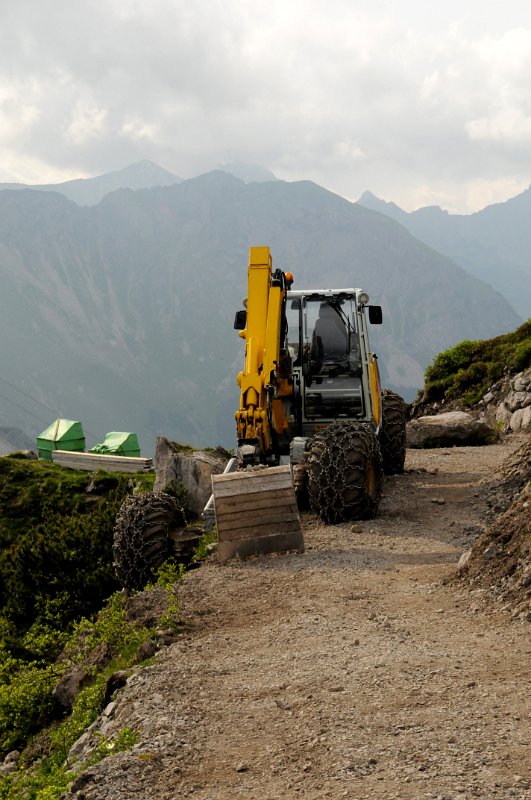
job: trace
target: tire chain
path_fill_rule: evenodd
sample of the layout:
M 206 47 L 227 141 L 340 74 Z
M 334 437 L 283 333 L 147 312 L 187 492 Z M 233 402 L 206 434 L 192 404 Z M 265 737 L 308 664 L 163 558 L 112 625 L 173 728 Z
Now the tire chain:
M 117 515 L 114 529 L 113 552 L 115 573 L 122 586 L 130 590 L 143 589 L 155 571 L 169 555 L 168 534 L 170 527 L 182 527 L 186 525 L 183 509 L 175 498 L 165 493 L 146 493 L 129 496 L 123 503 Z
M 382 459 L 377 437 L 369 427 L 355 422 L 331 423 L 324 431 L 317 433 L 314 438 L 308 462 L 310 501 L 313 512 L 318 513 L 324 522 L 331 524 L 351 519 L 371 518 L 376 513 L 382 489 L 383 471 Z M 369 488 L 369 472 L 372 467 L 374 486 Z
M 399 395 L 389 390 L 383 390 L 382 395 L 382 426 L 380 434 L 380 446 L 382 454 L 384 471 L 387 475 L 403 473 L 406 451 L 406 403 Z

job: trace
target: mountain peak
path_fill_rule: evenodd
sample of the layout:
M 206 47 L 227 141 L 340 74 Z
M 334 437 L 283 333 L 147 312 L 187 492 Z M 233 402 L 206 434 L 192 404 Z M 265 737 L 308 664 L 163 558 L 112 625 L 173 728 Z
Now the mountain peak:
M 118 188 L 151 188 L 155 186 L 170 185 L 181 181 L 182 179 L 147 158 L 118 170 L 114 170 L 106 174 L 83 180 L 98 180 L 111 177 L 126 179 L 129 184 Z M 143 185 L 137 187 L 129 185 L 132 181 L 141 181 Z M 151 186 L 144 185 L 145 181 L 153 181 Z
M 270 170 L 258 164 L 241 162 L 231 160 L 218 165 L 217 169 L 231 174 L 246 183 L 260 183 L 264 182 L 277 181 L 278 179 Z
M 98 204 L 103 197 L 111 192 L 121 189 L 129 189 L 133 190 L 154 188 L 160 186 L 166 186 L 181 182 L 181 179 L 150 160 L 145 159 L 120 169 L 89 178 L 81 178 L 55 184 L 26 185 L 22 184 L 0 184 L 0 189 L 31 189 L 37 191 L 52 191 L 60 193 L 78 205 L 92 206 Z
M 365 191 L 357 202 L 360 205 L 370 210 L 376 211 L 392 218 L 400 222 L 404 216 L 408 216 L 408 212 L 405 211 L 393 202 L 388 202 L 378 197 L 369 191 Z

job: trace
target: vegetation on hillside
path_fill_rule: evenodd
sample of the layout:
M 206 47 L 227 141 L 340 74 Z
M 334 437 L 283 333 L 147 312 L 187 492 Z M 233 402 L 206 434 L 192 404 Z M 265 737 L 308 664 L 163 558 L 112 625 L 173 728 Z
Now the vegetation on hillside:
M 506 375 L 518 373 L 531 365 L 531 318 L 514 332 L 483 341 L 464 341 L 452 348 L 439 354 L 425 372 L 424 402 L 434 402 L 458 400 L 464 405 L 472 405 L 478 402 L 491 386 Z
M 100 472 L 95 475 L 62 468 L 50 462 L 27 459 L 18 453 L 0 458 L 0 760 L 13 749 L 23 751 L 15 772 L 0 776 L 0 800 L 56 800 L 75 777 L 76 767 L 66 762 L 70 747 L 101 712 L 108 700 L 110 676 L 144 661 L 155 651 L 160 631 L 176 631 L 181 626 L 175 584 L 184 574 L 182 566 L 168 561 L 160 567 L 157 586 L 147 590 L 157 592 L 160 614 L 156 622 L 139 620 L 129 613 L 129 599 L 119 590 L 112 564 L 113 527 L 118 509 L 128 493 L 153 489 L 154 474 L 125 475 Z M 63 675 L 76 666 L 86 675 L 71 709 L 64 707 L 53 694 Z M 136 733 L 125 728 L 110 742 L 104 737 L 98 738 L 90 763 L 133 745 Z M 204 558 L 210 547 L 205 536 L 194 559 Z M 106 657 L 98 660 L 96 654 L 103 652 Z
M 24 459 L 13 456 L 0 457 L 0 754 L 25 744 L 29 737 L 53 719 L 57 712 L 50 692 L 61 673 L 55 662 L 80 619 L 91 619 L 118 587 L 112 564 L 112 534 L 116 513 L 122 501 L 135 485 L 149 489 L 154 476 L 134 476 L 99 473 L 95 476 L 62 468 L 48 462 Z
M 117 509 L 134 486 L 151 488 L 153 475 L 134 476 L 99 473 L 94 477 L 86 473 L 64 469 L 46 461 L 37 461 L 8 456 L 0 459 L 0 623 L 4 639 L 19 658 L 43 657 L 40 649 L 31 643 L 41 630 L 65 631 L 74 620 L 100 610 L 103 600 L 118 588 L 112 566 L 112 532 Z
M 108 701 L 109 681 L 113 675 L 143 660 L 142 647 L 154 637 L 154 631 L 142 625 L 136 625 L 128 620 L 125 595 L 116 592 L 93 621 L 83 618 L 73 625 L 70 633 L 64 637 L 62 658 L 47 665 L 34 662 L 21 665 L 10 675 L 4 675 L 0 690 L 0 735 L 3 752 L 22 742 L 27 745 L 14 773 L 0 777 L 0 800 L 58 800 L 76 776 L 77 772 L 109 755 L 131 747 L 136 740 L 136 732 L 126 727 L 111 739 L 96 735 L 96 743 L 89 760 L 77 765 L 69 756 L 70 749 L 86 729 L 99 715 Z M 102 649 L 110 654 L 105 663 L 87 669 L 87 679 L 76 698 L 69 713 L 54 702 L 52 691 L 62 676 L 75 664 L 88 663 L 91 655 Z

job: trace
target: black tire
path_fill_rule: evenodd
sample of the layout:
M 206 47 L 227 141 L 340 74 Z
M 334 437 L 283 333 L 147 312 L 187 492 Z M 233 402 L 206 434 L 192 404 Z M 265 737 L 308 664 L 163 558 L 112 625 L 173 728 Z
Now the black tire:
M 170 553 L 169 542 L 169 534 L 171 530 L 186 525 L 183 509 L 175 498 L 165 493 L 143 493 L 130 496 L 123 503 L 118 513 L 114 527 L 113 552 L 115 573 L 122 586 L 129 590 L 141 590 L 152 577 L 154 572 L 167 558 Z
M 332 524 L 353 519 L 368 519 L 376 514 L 382 491 L 383 475 L 382 459 L 377 436 L 369 426 L 354 422 L 336 422 L 316 434 L 313 440 L 308 461 L 309 492 L 311 508 L 326 523 Z
M 382 426 L 380 432 L 380 448 L 382 453 L 384 473 L 388 475 L 403 473 L 406 454 L 406 403 L 399 395 L 389 390 L 383 390 L 382 395 Z

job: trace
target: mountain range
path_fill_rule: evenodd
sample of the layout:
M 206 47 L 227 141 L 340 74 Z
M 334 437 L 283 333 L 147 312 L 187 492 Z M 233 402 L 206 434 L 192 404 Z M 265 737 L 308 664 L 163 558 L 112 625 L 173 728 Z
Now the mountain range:
M 521 319 L 499 293 L 411 235 L 402 225 L 382 214 L 346 200 L 313 183 L 273 181 L 246 183 L 226 172 L 218 171 L 192 179 L 149 188 L 116 190 L 105 195 L 96 205 L 78 205 L 59 192 L 22 188 L 0 190 L 0 317 L 4 331 L 0 359 L 0 426 L 21 429 L 34 437 L 56 416 L 82 420 L 89 445 L 113 430 L 137 431 L 144 455 L 152 452 L 157 434 L 197 445 L 234 445 L 234 413 L 239 402 L 235 378 L 243 363 L 243 345 L 231 326 L 246 293 L 248 247 L 269 244 L 275 264 L 295 273 L 294 289 L 360 286 L 384 309 L 384 326 L 371 330 L 373 347 L 379 353 L 383 382 L 411 399 L 423 381 L 423 370 L 436 353 L 464 339 L 488 338 L 516 327 Z
M 531 187 L 522 193 L 502 203 L 493 204 L 471 215 L 452 215 L 436 206 L 425 207 L 412 212 L 406 212 L 394 203 L 381 200 L 369 192 L 365 192 L 358 202 L 365 207 L 379 212 L 398 222 L 418 239 L 462 266 L 471 274 L 489 284 L 503 295 L 525 320 L 531 313 Z
M 49 184 L 29 185 L 17 183 L 0 183 L 0 190 L 18 190 L 29 189 L 48 192 L 55 191 L 63 195 L 78 205 L 96 205 L 106 195 L 113 191 L 124 188 L 136 189 L 170 185 L 180 182 L 180 178 L 149 160 L 144 160 L 125 168 L 90 178 L 80 178 L 56 184 Z
M 57 191 L 78 205 L 96 205 L 105 196 L 115 190 L 126 188 L 134 190 L 172 185 L 181 182 L 182 179 L 156 164 L 146 159 L 122 169 L 93 177 L 76 179 L 56 184 L 48 184 L 30 185 L 18 183 L 0 183 L 0 191 L 7 189 L 19 190 L 24 189 L 32 189 L 36 191 Z M 231 160 L 224 165 L 220 165 L 219 169 L 233 175 L 247 183 L 256 182 L 277 181 L 276 176 L 269 170 L 258 165 Z

